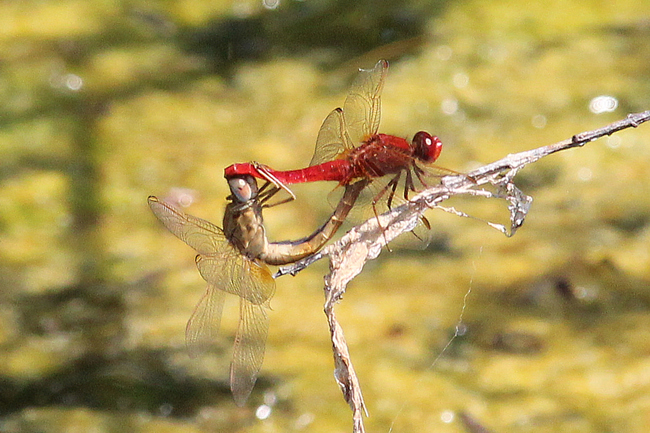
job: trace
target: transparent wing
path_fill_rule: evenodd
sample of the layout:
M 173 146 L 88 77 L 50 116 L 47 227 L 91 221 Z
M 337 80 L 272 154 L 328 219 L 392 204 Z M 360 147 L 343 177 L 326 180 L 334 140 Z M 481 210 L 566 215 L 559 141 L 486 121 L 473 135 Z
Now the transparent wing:
M 319 131 L 316 143 L 315 152 L 310 163 L 310 166 L 316 165 L 336 159 L 347 150 L 352 149 L 353 145 L 347 133 L 343 113 L 341 108 L 337 108 L 330 113 L 324 121 Z
M 222 254 L 219 258 L 198 255 L 196 262 L 200 273 L 209 283 L 207 300 L 202 299 L 189 322 L 186 334 L 188 345 L 194 349 L 198 349 L 214 337 L 217 329 L 214 320 L 218 314 L 220 318 L 223 293 L 230 293 L 240 296 L 240 320 L 235 340 L 231 370 L 231 388 L 236 403 L 241 406 L 245 403 L 254 385 L 263 360 L 269 323 L 267 311 L 272 296 L 275 290 L 275 282 L 267 266 L 257 260 L 253 261 L 240 254 L 233 247 L 233 254 L 227 257 Z M 221 288 L 213 293 L 209 293 L 212 286 Z
M 149 206 L 153 212 L 169 231 L 200 253 L 209 254 L 210 260 L 219 261 L 223 264 L 222 272 L 213 274 L 210 279 L 205 279 L 209 283 L 205 292 L 196 307 L 186 327 L 186 343 L 191 357 L 195 356 L 201 351 L 213 343 L 219 329 L 226 289 L 230 284 L 232 269 L 240 264 L 236 250 L 229 244 L 220 228 L 209 222 L 184 213 L 172 205 L 151 195 L 148 200 Z M 202 255 L 197 255 L 197 263 Z
M 373 69 L 367 70 L 361 70 L 352 85 L 351 90 L 344 103 L 343 111 L 348 134 L 354 146 L 358 146 L 362 142 L 365 137 L 377 133 L 379 126 L 381 114 L 381 94 L 388 66 L 387 60 L 380 60 Z
M 248 291 L 240 296 L 240 320 L 235 342 L 231 367 L 231 388 L 236 403 L 241 406 L 245 403 L 254 385 L 263 361 L 266 341 L 268 333 L 269 321 L 267 311 L 270 299 L 274 291 L 275 283 L 267 267 L 262 262 L 245 259 L 240 275 L 241 287 Z M 268 293 L 269 297 L 262 303 L 254 303 L 247 300 L 253 299 L 260 293 Z
M 424 182 L 425 187 L 428 186 L 432 186 L 440 183 L 443 176 L 450 176 L 459 175 L 468 177 L 464 173 L 454 170 L 442 167 L 431 163 L 427 164 L 416 162 L 416 165 L 421 172 L 422 179 Z
M 262 303 L 252 303 L 246 299 L 254 297 L 252 293 L 258 293 L 260 284 L 266 286 L 262 291 L 273 293 L 274 281 L 268 269 L 244 258 L 244 266 L 233 275 L 233 286 L 239 286 L 243 295 L 240 299 L 240 319 L 234 345 L 230 377 L 230 384 L 234 399 L 238 405 L 243 406 L 250 395 L 263 362 L 266 341 L 268 333 L 269 321 L 267 310 L 269 306 L 269 299 Z M 207 290 L 197 306 L 187 325 L 186 332 L 186 340 L 191 356 L 195 356 L 214 342 L 218 330 L 226 291 L 219 290 L 214 284 L 208 284 Z
M 207 289 L 195 309 L 186 326 L 186 344 L 190 357 L 195 357 L 201 352 L 208 348 L 214 342 L 219 330 L 225 296 L 225 292 L 218 289 L 214 284 L 208 284 Z
M 209 222 L 186 214 L 169 204 L 154 197 L 149 197 L 149 205 L 154 213 L 171 232 L 200 253 L 196 258 L 196 263 L 201 275 L 208 283 L 207 290 L 197 305 L 186 327 L 186 341 L 191 357 L 213 343 L 219 328 L 225 294 L 230 293 L 240 296 L 240 320 L 235 342 L 231 372 L 231 389 L 237 405 L 243 405 L 251 392 L 262 364 L 269 324 L 267 311 L 270 300 L 275 290 L 275 283 L 267 266 L 262 262 L 250 260 L 238 251 L 227 241 L 222 230 Z
M 172 205 L 151 195 L 148 199 L 149 206 L 155 215 L 163 224 L 172 233 L 191 247 L 201 254 L 219 254 L 228 253 L 231 246 L 227 241 L 222 230 L 215 225 L 205 220 L 186 214 Z
M 235 339 L 231 369 L 230 380 L 231 390 L 237 405 L 243 406 L 250 395 L 263 362 L 265 347 L 268 333 L 269 321 L 267 310 L 268 304 L 262 305 L 256 305 L 249 302 L 244 298 L 240 298 L 240 320 L 238 329 Z

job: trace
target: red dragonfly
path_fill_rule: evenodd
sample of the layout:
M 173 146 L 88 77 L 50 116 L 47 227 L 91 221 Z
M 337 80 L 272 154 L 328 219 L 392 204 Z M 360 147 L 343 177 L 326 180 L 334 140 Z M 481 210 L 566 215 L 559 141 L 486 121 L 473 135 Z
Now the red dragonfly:
M 400 137 L 378 133 L 381 109 L 381 94 L 388 66 L 387 60 L 380 60 L 373 69 L 360 71 L 343 106 L 332 111 L 323 122 L 318 135 L 315 152 L 308 168 L 288 171 L 277 171 L 258 163 L 247 163 L 233 164 L 225 169 L 225 178 L 246 174 L 271 181 L 277 184 L 287 184 L 320 181 L 338 181 L 340 185 L 346 185 L 356 179 L 372 180 L 387 175 L 394 175 L 384 187 L 379 189 L 372 201 L 373 209 L 377 215 L 375 206 L 388 191 L 387 205 L 390 210 L 401 176 L 405 174 L 403 196 L 406 201 L 410 191 L 417 192 L 416 178 L 423 188 L 427 186 L 426 176 L 432 171 L 430 165 L 440 156 L 442 144 L 439 138 L 424 131 L 417 132 L 410 143 Z M 438 179 L 440 171 L 454 172 L 436 167 Z
M 277 192 L 277 188 L 267 189 L 269 182 L 258 190 L 256 180 L 250 176 L 236 176 L 228 179 L 231 194 L 223 218 L 223 230 L 208 221 L 186 214 L 174 206 L 154 196 L 148 198 L 149 207 L 167 229 L 195 250 L 199 254 L 194 258 L 200 274 L 208 283 L 207 290 L 197 305 L 186 326 L 186 341 L 191 357 L 213 342 L 219 328 L 226 293 L 237 295 L 240 299 L 240 320 L 235 339 L 230 374 L 230 385 L 236 405 L 243 406 L 251 393 L 263 361 L 269 323 L 267 311 L 270 307 L 270 301 L 275 291 L 275 282 L 267 265 L 282 265 L 297 261 L 319 250 L 340 226 L 366 183 L 362 181 L 346 186 L 346 190 L 336 209 L 325 224 L 308 237 L 292 242 L 269 243 L 266 237 L 262 216 L 262 208 L 268 207 L 268 200 Z

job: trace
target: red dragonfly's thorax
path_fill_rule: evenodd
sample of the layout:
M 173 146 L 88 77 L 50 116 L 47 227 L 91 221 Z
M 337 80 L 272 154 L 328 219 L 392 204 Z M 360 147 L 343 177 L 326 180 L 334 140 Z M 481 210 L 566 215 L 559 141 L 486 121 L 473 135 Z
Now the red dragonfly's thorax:
M 353 171 L 353 178 L 362 177 L 371 178 L 375 178 L 390 174 L 394 174 L 406 169 L 410 168 L 413 160 L 413 154 L 411 146 L 405 139 L 391 135 L 383 134 L 376 134 L 371 136 L 359 146 L 353 149 L 347 156 Z

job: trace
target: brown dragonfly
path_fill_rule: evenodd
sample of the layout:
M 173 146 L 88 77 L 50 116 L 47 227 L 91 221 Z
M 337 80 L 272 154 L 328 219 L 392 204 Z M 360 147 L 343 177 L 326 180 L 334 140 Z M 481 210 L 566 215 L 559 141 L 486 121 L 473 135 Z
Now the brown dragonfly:
M 186 326 L 186 343 L 192 357 L 214 341 L 219 328 L 226 293 L 238 296 L 240 300 L 240 319 L 235 339 L 230 374 L 230 386 L 236 405 L 243 406 L 251 393 L 263 360 L 269 324 L 268 309 L 275 290 L 275 282 L 267 265 L 282 265 L 295 262 L 318 251 L 342 224 L 362 189 L 367 185 L 365 180 L 347 185 L 344 194 L 334 212 L 325 223 L 311 235 L 300 240 L 272 243 L 268 242 L 263 224 L 262 209 L 269 206 L 268 201 L 279 189 L 267 182 L 260 190 L 253 176 L 244 175 L 229 178 L 228 183 L 231 191 L 223 218 L 223 229 L 205 220 L 186 214 L 174 206 L 154 196 L 148 198 L 149 207 L 167 229 L 197 252 L 195 260 L 200 274 L 208 284 L 206 291 L 197 305 Z

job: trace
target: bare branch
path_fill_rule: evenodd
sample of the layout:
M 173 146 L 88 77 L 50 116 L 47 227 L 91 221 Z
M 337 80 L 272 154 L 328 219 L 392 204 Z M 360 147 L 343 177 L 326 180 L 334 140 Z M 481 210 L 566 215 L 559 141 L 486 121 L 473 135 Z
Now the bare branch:
M 510 213 L 510 227 L 487 222 L 491 226 L 511 237 L 523 223 L 533 199 L 525 194 L 514 184 L 513 178 L 522 168 L 544 157 L 559 151 L 582 146 L 589 142 L 631 127 L 636 127 L 650 119 L 650 111 L 628 115 L 626 119 L 615 122 L 605 127 L 575 135 L 571 138 L 554 144 L 515 154 L 511 154 L 502 159 L 479 168 L 465 175 L 445 176 L 440 184 L 422 191 L 408 202 L 352 229 L 337 242 L 325 248 L 321 252 L 289 266 L 281 268 L 276 275 L 295 274 L 326 255 L 330 257 L 330 272 L 325 278 L 325 310 L 331 334 L 335 363 L 335 376 L 346 400 L 353 410 L 353 432 L 364 432 L 362 417 L 365 407 L 358 379 L 353 367 L 342 329 L 335 316 L 334 306 L 342 297 L 349 282 L 360 273 L 367 261 L 376 258 L 386 244 L 399 235 L 414 229 L 421 215 L 429 208 L 441 208 L 440 203 L 453 196 L 465 194 L 506 199 Z M 469 216 L 454 209 L 442 208 L 460 216 Z M 482 185 L 490 185 L 490 190 L 482 188 Z

